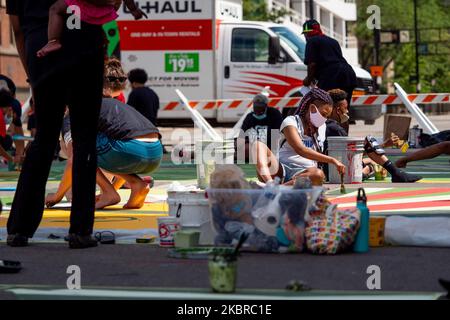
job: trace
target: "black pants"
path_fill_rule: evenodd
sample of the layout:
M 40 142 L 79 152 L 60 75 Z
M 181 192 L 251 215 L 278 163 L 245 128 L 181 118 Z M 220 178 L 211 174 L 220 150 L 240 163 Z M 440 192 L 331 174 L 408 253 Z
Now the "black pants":
M 36 124 L 37 130 L 35 139 L 31 144 L 27 152 L 23 165 L 7 226 L 8 234 L 19 234 L 29 237 L 33 236 L 41 221 L 44 208 L 46 184 L 57 144 L 61 128 L 66 105 L 69 107 L 70 113 L 74 155 L 73 162 L 73 182 L 72 187 L 73 197 L 70 222 L 70 233 L 75 233 L 81 235 L 90 235 L 93 230 L 95 207 L 96 167 L 97 169 L 96 142 L 98 120 L 102 96 L 104 60 L 102 52 L 98 50 L 98 54 L 91 54 L 80 58 L 77 63 L 64 72 L 50 75 L 40 82 L 34 89 Z

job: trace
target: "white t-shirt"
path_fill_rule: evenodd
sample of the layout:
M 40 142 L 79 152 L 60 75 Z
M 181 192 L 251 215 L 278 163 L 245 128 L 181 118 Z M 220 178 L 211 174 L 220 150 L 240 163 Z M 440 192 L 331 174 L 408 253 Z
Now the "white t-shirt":
M 305 134 L 302 121 L 298 115 L 287 117 L 283 122 L 280 128 L 281 137 L 280 137 L 278 157 L 279 161 L 283 164 L 293 168 L 305 169 L 313 167 L 317 167 L 317 162 L 303 157 L 297 154 L 295 150 L 290 146 L 285 137 L 283 131 L 286 127 L 293 126 L 297 129 L 300 138 L 305 146 L 313 150 L 318 151 L 313 139 Z

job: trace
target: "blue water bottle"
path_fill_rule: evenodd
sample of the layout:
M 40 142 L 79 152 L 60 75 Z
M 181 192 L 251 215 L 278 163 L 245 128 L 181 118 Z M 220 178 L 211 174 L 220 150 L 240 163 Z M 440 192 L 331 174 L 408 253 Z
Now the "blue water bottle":
M 357 203 L 357 207 L 361 213 L 360 223 L 360 227 L 355 240 L 353 251 L 359 253 L 365 253 L 369 251 L 369 235 L 370 215 L 369 210 L 367 206 L 367 199 L 364 188 L 360 188 L 358 191 Z

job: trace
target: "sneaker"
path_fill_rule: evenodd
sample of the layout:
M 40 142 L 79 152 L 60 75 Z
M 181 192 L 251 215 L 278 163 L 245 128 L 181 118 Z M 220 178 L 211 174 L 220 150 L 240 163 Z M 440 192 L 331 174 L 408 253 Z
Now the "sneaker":
M 98 245 L 97 240 L 90 235 L 84 235 L 70 234 L 69 237 L 69 248 L 74 249 L 81 249 L 95 247 Z
M 24 247 L 28 246 L 28 237 L 18 234 L 14 234 L 12 235 L 8 235 L 7 238 L 7 245 L 11 247 Z

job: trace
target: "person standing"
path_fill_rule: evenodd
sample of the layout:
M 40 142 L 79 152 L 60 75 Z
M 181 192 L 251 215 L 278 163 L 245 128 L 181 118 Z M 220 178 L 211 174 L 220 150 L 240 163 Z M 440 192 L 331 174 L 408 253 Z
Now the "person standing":
M 66 104 L 70 111 L 74 152 L 73 173 L 73 198 L 70 221 L 69 248 L 84 248 L 96 246 L 97 242 L 92 236 L 94 220 L 96 172 L 97 167 L 96 146 L 97 128 L 102 96 L 104 64 L 105 38 L 101 25 L 95 25 L 81 21 L 81 28 L 75 29 L 64 28 L 61 40 L 62 49 L 43 58 L 38 58 L 36 53 L 48 42 L 47 34 L 50 8 L 57 0 L 7 0 L 7 12 L 10 16 L 20 57 L 24 65 L 33 91 L 36 119 L 36 136 L 28 149 L 22 168 L 7 225 L 7 245 L 15 247 L 28 246 L 28 238 L 32 238 L 42 219 L 45 199 L 45 189 L 61 127 Z
M 127 104 L 133 107 L 148 119 L 152 124 L 157 125 L 157 116 L 159 108 L 159 98 L 157 94 L 150 88 L 145 85 L 148 80 L 148 76 L 145 70 L 141 69 L 132 69 L 127 76 L 132 88 L 132 91 L 128 98 Z
M 305 52 L 305 59 L 304 63 L 308 66 L 308 71 L 307 76 L 304 80 L 304 85 L 309 86 L 317 80 L 317 86 L 323 90 L 328 91 L 334 89 L 341 89 L 347 93 L 347 103 L 350 108 L 353 91 L 357 85 L 357 77 L 352 67 L 347 62 L 343 56 L 341 48 L 338 42 L 334 39 L 323 34 L 320 23 L 313 19 L 305 22 L 303 26 L 303 33 L 307 42 Z M 348 122 L 343 125 L 348 134 Z

